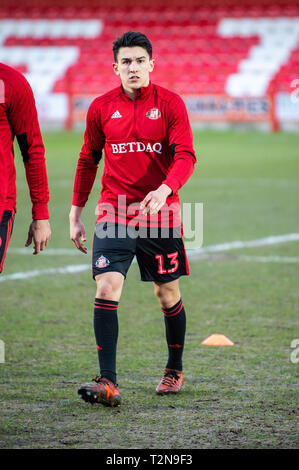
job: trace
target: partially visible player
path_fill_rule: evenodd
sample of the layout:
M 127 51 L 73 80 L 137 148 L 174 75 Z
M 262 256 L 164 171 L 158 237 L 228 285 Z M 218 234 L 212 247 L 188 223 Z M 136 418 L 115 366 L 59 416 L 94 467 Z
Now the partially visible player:
M 7 170 L 7 161 L 5 158 L 2 145 L 2 141 L 0 139 L 0 221 L 1 221 L 3 213 L 7 190 L 7 180 L 6 176 Z M 1 241 L 0 239 L 0 243 L 1 245 Z
M 34 250 L 33 254 L 37 254 L 46 247 L 51 237 L 48 208 L 49 194 L 45 158 L 45 151 L 40 131 L 34 97 L 30 85 L 23 75 L 14 69 L 0 62 L 0 184 L 0 272 L 2 272 L 5 257 L 12 231 L 16 209 L 16 173 L 14 161 L 13 141 L 16 135 L 22 155 L 32 203 L 32 221 L 29 226 L 28 235 L 25 246 L 30 246 L 33 240 Z

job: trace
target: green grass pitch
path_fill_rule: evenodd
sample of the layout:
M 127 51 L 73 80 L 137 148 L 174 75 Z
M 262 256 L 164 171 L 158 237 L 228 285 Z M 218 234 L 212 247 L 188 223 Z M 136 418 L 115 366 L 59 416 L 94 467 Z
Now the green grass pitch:
M 163 318 L 150 283 L 140 283 L 138 266 L 132 264 L 124 289 L 119 308 L 118 381 L 123 400 L 121 407 L 114 409 L 84 403 L 77 397 L 77 387 L 99 372 L 92 324 L 95 284 L 89 271 L 76 274 L 40 275 L 29 279 L 0 281 L 0 339 L 5 342 L 5 362 L 0 364 L 0 383 L 1 405 L 0 448 L 136 448 L 158 449 L 245 448 L 294 448 L 299 444 L 296 431 L 298 364 L 291 361 L 291 341 L 298 338 L 299 282 L 299 241 L 228 251 L 200 259 L 190 259 L 190 276 L 181 279 L 181 291 L 187 315 L 187 331 L 184 355 L 184 386 L 179 396 L 155 396 L 155 388 L 164 368 L 167 354 Z M 194 135 L 198 164 L 190 180 L 180 192 L 182 202 L 202 202 L 204 206 L 204 246 L 239 240 L 247 241 L 265 237 L 299 232 L 299 134 L 285 133 L 223 132 L 195 131 Z M 18 211 L 3 275 L 90 262 L 91 246 L 102 164 L 93 190 L 82 218 L 86 228 L 88 252 L 86 256 L 74 249 L 74 254 L 25 255 L 15 250 L 24 247 L 31 213 L 21 156 L 16 148 Z M 68 218 L 76 163 L 82 140 L 82 132 L 69 133 L 44 133 L 51 200 L 50 204 L 52 236 L 49 248 L 70 248 Z M 233 347 L 205 347 L 200 343 L 212 333 L 223 333 L 236 343 Z

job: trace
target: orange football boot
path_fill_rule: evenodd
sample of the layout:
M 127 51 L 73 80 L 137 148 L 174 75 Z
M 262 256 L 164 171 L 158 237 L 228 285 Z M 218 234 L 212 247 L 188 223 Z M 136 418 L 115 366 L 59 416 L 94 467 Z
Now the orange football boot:
M 160 395 L 165 394 L 173 393 L 174 394 L 179 393 L 181 389 L 183 384 L 183 375 L 182 371 L 175 370 L 166 368 L 164 372 L 164 375 L 161 380 L 156 389 L 156 393 Z
M 101 403 L 106 406 L 116 406 L 120 405 L 121 401 L 121 397 L 118 389 L 116 384 L 107 379 L 103 377 L 95 376 L 93 380 L 97 384 L 87 384 L 80 387 L 78 391 L 78 395 L 85 401 L 91 403 Z

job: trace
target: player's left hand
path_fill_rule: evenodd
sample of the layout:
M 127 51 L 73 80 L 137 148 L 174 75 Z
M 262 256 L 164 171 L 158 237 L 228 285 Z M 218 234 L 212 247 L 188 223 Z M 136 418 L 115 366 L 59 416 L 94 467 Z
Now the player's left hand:
M 48 243 L 51 238 L 51 230 L 50 225 L 48 220 L 33 220 L 29 227 L 28 233 L 28 237 L 25 245 L 26 247 L 30 246 L 33 239 L 34 245 L 34 250 L 33 254 L 35 255 L 44 250 Z
M 149 192 L 144 199 L 140 204 L 140 209 L 144 215 L 150 214 L 149 215 L 156 215 L 165 203 L 167 198 L 172 192 L 171 188 L 165 184 L 162 184 L 157 190 Z

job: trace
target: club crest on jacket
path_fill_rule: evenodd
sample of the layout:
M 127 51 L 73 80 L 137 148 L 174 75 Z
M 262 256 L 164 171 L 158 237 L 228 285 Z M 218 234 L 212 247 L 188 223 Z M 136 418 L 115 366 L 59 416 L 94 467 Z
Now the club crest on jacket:
M 157 119 L 161 117 L 161 113 L 159 109 L 155 108 L 153 108 L 147 112 L 146 115 L 149 119 L 153 119 L 151 120 Z

